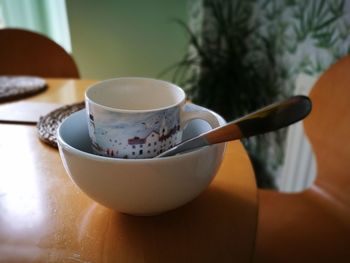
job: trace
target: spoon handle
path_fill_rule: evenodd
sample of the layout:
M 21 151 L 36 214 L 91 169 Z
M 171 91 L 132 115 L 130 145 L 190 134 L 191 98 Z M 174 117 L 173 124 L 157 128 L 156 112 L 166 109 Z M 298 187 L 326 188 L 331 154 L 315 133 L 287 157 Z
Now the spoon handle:
M 157 156 L 158 157 L 162 157 L 174 155 L 182 152 L 191 150 L 196 148 L 228 141 L 244 138 L 273 131 L 287 126 L 305 118 L 310 113 L 312 105 L 311 101 L 307 96 L 298 95 L 280 102 L 275 103 L 244 116 L 227 124 L 209 131 L 191 139 L 185 141 Z

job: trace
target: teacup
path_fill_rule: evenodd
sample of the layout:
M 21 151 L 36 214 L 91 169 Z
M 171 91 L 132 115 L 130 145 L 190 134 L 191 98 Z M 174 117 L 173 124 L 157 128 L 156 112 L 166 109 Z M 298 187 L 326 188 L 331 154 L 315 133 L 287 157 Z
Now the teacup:
M 145 158 L 151 158 L 157 155 L 181 142 L 182 134 L 184 128 L 189 121 L 195 119 L 201 119 L 207 121 L 213 129 L 219 126 L 217 119 L 211 112 L 202 110 L 186 112 L 184 109 L 186 102 L 185 92 L 179 87 L 172 83 L 160 80 L 148 78 L 117 78 L 99 82 L 89 87 L 85 94 L 85 99 L 88 118 L 89 135 L 92 142 L 92 147 L 95 153 L 100 155 L 118 158 L 136 159 Z

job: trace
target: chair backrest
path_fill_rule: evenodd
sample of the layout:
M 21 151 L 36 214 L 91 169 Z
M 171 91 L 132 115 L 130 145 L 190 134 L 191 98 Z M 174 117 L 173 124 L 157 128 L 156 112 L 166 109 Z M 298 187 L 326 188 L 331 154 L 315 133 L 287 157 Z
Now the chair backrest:
M 347 56 L 330 67 L 317 81 L 310 94 L 313 104 L 312 114 L 307 118 L 304 123 L 305 131 L 309 138 L 316 155 L 317 163 L 317 178 L 315 184 L 337 199 L 350 205 L 350 196 L 349 192 L 350 188 L 350 56 Z
M 19 29 L 6 28 L 0 30 L 0 75 L 33 75 L 42 77 L 63 78 L 78 78 L 80 77 L 78 69 L 74 60 L 70 54 L 68 53 L 59 45 L 45 36 L 37 33 L 25 30 Z

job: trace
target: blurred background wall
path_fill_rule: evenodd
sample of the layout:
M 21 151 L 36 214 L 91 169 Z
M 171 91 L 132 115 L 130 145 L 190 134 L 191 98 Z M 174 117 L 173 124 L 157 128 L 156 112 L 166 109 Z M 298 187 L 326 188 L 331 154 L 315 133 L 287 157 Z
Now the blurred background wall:
M 105 0 L 101 1 L 89 0 L 66 1 L 71 37 L 73 54 L 81 70 L 82 77 L 99 79 L 124 76 L 140 76 L 155 77 L 165 69 L 178 61 L 186 51 L 187 45 L 185 32 L 175 23 L 173 19 L 187 20 L 187 0 L 150 0 L 146 1 L 128 0 Z M 169 78 L 169 75 L 161 78 Z
M 157 77 L 162 71 L 180 60 L 186 51 L 188 45 L 185 31 L 173 20 L 180 19 L 187 22 L 187 0 L 149 0 L 145 1 L 131 0 L 76 0 L 72 1 L 58 0 L 0 0 L 0 27 L 16 27 L 25 28 L 39 32 L 50 37 L 60 44 L 73 54 L 81 73 L 82 78 L 97 79 L 103 79 L 124 76 L 136 76 Z M 161 78 L 171 80 L 171 75 L 161 75 Z

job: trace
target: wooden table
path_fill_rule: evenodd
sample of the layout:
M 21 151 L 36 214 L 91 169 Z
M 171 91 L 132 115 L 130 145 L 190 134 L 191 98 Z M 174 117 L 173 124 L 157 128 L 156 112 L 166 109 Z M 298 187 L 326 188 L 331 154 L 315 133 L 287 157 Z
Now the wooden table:
M 257 218 L 257 190 L 253 171 L 248 157 L 240 141 L 229 143 L 225 158 L 216 177 L 208 189 L 195 200 L 176 210 L 155 217 L 138 217 L 122 214 L 99 205 L 87 197 L 71 182 L 64 169 L 58 151 L 38 141 L 36 127 L 32 125 L 8 124 L 0 124 L 0 262 L 219 262 L 248 262 L 252 260 L 255 241 Z M 34 101 L 64 103 L 71 103 L 83 100 L 83 94 L 87 86 L 94 81 L 48 79 L 49 87 L 47 91 L 25 100 Z

